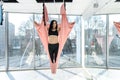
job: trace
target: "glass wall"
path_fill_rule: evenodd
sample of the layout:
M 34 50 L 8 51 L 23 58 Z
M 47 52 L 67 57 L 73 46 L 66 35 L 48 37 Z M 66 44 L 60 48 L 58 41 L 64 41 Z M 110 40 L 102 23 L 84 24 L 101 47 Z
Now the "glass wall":
M 34 35 L 33 37 L 34 34 L 33 31 L 34 33 L 33 28 L 33 15 L 31 14 L 27 14 L 13 13 L 9 13 L 8 16 L 8 51 L 9 57 L 8 59 L 9 63 L 9 67 L 8 65 L 9 70 L 18 69 L 28 69 L 33 68 L 34 64 L 33 60 L 34 56 L 33 53 L 34 55 L 33 45 L 34 47 L 33 39 Z
M 113 68 L 117 67 L 115 68 L 119 68 L 120 66 L 120 61 L 119 63 L 120 59 L 120 32 L 118 32 L 118 30 L 113 23 L 114 22 L 120 22 L 120 14 L 115 14 L 113 15 L 109 15 L 109 43 L 110 41 L 109 48 L 109 67 Z
M 81 17 L 79 16 L 67 16 L 69 22 L 75 22 L 75 24 L 67 39 L 67 40 L 64 46 L 60 60 L 60 66 L 63 67 L 80 67 L 81 65 L 81 47 L 80 49 L 81 45 L 80 47 L 81 43 L 81 25 L 80 27 Z
M 6 18 L 4 23 L 1 27 L 0 25 L 0 34 L 1 32 L 0 41 L 0 70 L 16 70 L 31 69 L 50 68 L 49 65 L 50 67 L 49 61 L 43 46 L 37 32 L 35 26 L 34 28 L 33 22 L 34 20 L 40 23 L 42 19 L 42 15 L 38 14 L 33 15 L 33 14 L 12 13 L 11 13 L 6 13 Z M 74 28 L 73 28 L 68 37 L 61 54 L 59 62 L 59 68 L 70 67 L 80 67 L 81 63 L 81 49 L 80 47 L 81 41 L 80 42 L 81 37 L 81 25 L 80 27 L 81 17 L 79 16 L 73 16 L 69 15 L 67 17 L 70 23 L 71 22 L 75 22 Z M 62 23 L 61 22 L 61 16 L 59 15 L 49 15 L 49 22 L 54 19 L 58 21 L 58 24 Z
M 0 70 L 5 70 L 6 68 L 6 62 L 7 64 L 6 59 L 6 55 L 5 52 L 6 54 L 5 50 L 6 52 L 5 45 L 5 40 L 6 42 L 5 38 L 6 40 L 5 33 L 6 33 L 5 30 L 5 14 L 3 14 L 3 25 L 0 25 Z
M 84 26 L 85 32 L 85 64 L 88 68 L 88 66 L 93 67 L 102 67 L 106 65 L 106 15 L 100 15 L 96 16 L 92 16 L 89 20 L 85 22 L 85 28 Z
M 36 28 L 35 29 L 35 67 L 36 69 L 43 68 L 48 68 L 49 66 L 49 62 L 48 57 L 46 53 L 43 45 L 40 38 L 39 38 Z M 40 24 L 42 21 L 42 15 L 40 14 L 35 14 L 35 18 L 34 16 L 36 22 Z
M 78 15 L 73 16 L 69 15 L 67 17 L 69 22 L 75 22 L 74 28 L 73 28 L 68 37 L 61 54 L 59 64 L 59 68 L 63 68 L 68 67 L 66 68 L 73 67 L 81 67 L 81 63 L 84 57 L 80 55 L 84 47 L 85 63 L 85 67 L 109 68 L 111 68 L 120 69 L 120 62 L 119 64 L 120 58 L 119 60 L 120 54 L 120 34 L 117 29 L 113 23 L 114 22 L 120 22 L 120 14 L 113 14 L 111 15 L 99 15 L 93 16 L 87 21 L 82 22 L 81 20 L 81 16 L 76 16 Z M 0 71 L 7 70 L 20 70 L 35 69 L 39 69 L 50 68 L 50 66 L 49 61 L 41 41 L 40 39 L 33 23 L 34 20 L 40 23 L 42 19 L 42 15 L 38 14 L 32 15 L 34 14 L 9 13 L 5 17 L 4 13 L 4 18 L 3 25 L 0 25 Z M 49 15 L 49 22 L 54 19 L 58 21 L 58 24 L 61 23 L 61 16 L 59 15 Z M 86 47 L 81 46 L 82 39 L 81 34 L 84 34 L 85 45 L 84 46 Z M 82 27 L 84 24 L 84 33 L 81 31 L 83 27 Z M 84 23 L 83 25 L 81 24 Z
M 83 57 L 81 56 L 82 48 L 81 44 L 82 38 L 81 36 L 82 32 L 82 27 L 80 26 L 84 25 L 84 34 L 85 46 L 84 50 L 85 54 L 85 66 L 88 67 L 98 67 L 119 68 L 120 66 L 119 62 L 120 44 L 120 35 L 117 29 L 113 23 L 115 20 L 115 22 L 119 22 L 120 15 L 118 14 L 115 14 L 111 15 L 99 15 L 93 16 L 88 20 L 83 22 L 85 23 L 83 24 L 82 25 L 81 16 L 73 15 L 68 15 L 67 17 L 69 22 L 75 22 L 74 28 L 73 28 L 68 37 L 61 54 L 59 62 L 59 68 L 70 67 L 81 67 L 81 61 Z M 40 14 L 34 14 L 36 15 L 30 14 L 12 13 L 8 13 L 8 14 L 4 20 L 3 25 L 0 26 L 0 70 L 12 70 L 31 69 L 37 69 L 50 68 L 50 66 L 49 61 L 41 41 L 39 37 L 35 27 L 34 28 L 33 22 L 34 20 L 40 23 L 42 19 L 42 15 Z M 58 24 L 62 23 L 61 22 L 61 16 L 59 15 L 49 15 L 49 22 L 54 19 L 58 21 Z

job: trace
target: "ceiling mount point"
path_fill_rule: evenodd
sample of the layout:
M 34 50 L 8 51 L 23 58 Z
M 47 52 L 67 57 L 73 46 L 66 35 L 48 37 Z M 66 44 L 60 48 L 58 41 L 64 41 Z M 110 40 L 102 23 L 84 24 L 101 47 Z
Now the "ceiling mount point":
M 61 2 L 65 2 L 63 1 L 68 2 L 72 2 L 74 0 L 36 0 L 37 3 L 44 3 L 42 2 L 48 3 L 52 3 L 57 2 L 55 3 Z
M 115 2 L 120 2 L 120 0 L 116 0 Z
M 3 2 L 10 3 L 18 3 L 18 1 L 16 0 L 2 0 Z

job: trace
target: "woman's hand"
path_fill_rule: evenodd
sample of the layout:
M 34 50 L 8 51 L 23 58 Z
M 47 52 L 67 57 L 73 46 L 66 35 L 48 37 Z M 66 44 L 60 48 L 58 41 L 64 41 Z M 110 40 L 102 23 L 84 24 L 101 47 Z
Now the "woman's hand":
M 35 20 L 34 22 L 34 26 L 39 26 L 39 25 Z

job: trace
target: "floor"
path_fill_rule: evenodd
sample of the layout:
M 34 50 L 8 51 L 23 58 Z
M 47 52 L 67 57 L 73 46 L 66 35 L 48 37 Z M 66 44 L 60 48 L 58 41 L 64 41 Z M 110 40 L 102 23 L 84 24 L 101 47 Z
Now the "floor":
M 83 68 L 85 69 L 81 68 L 65 68 L 67 69 L 63 68 L 65 69 L 58 69 L 56 74 L 51 74 L 51 71 L 49 69 L 41 70 L 37 70 L 21 71 L 16 71 L 4 72 L 0 72 L 0 80 L 120 80 L 120 70 L 109 70 L 101 69 L 91 68 L 87 69 Z

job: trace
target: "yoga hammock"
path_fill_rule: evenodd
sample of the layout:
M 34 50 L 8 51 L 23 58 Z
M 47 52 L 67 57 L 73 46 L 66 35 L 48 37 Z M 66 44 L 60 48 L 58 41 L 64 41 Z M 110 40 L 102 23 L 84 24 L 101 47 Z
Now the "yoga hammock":
M 101 46 L 103 54 L 104 53 L 106 53 L 106 49 L 104 43 L 103 37 L 101 36 L 96 36 L 97 41 L 100 46 Z M 109 47 L 114 37 L 112 36 L 108 36 L 108 45 Z
M 113 22 L 119 33 L 120 35 L 120 22 Z
M 51 71 L 54 75 L 56 72 L 57 67 L 58 69 L 58 62 L 63 48 L 68 36 L 70 32 L 73 27 L 73 26 L 75 23 L 76 22 L 69 23 L 67 19 L 66 12 L 64 6 L 64 4 L 62 4 L 60 11 L 61 16 L 62 14 L 62 19 L 60 24 L 57 25 L 61 28 L 60 29 L 58 38 L 59 44 L 59 48 L 57 57 L 56 62 L 57 63 L 52 63 L 52 61 L 51 61 L 48 49 L 48 33 L 47 29 L 49 26 L 48 22 L 47 24 L 48 18 L 47 9 L 45 5 L 44 6 L 44 15 L 45 21 L 43 18 L 42 20 L 40 24 L 39 24 L 35 22 L 34 24 L 38 33 L 38 34 L 45 49 L 47 54 L 50 61 L 50 65 Z M 46 25 L 43 24 L 46 23 Z
M 103 49 L 103 37 L 100 36 L 96 36 L 97 41 L 100 46 L 102 50 L 102 52 L 104 52 Z

